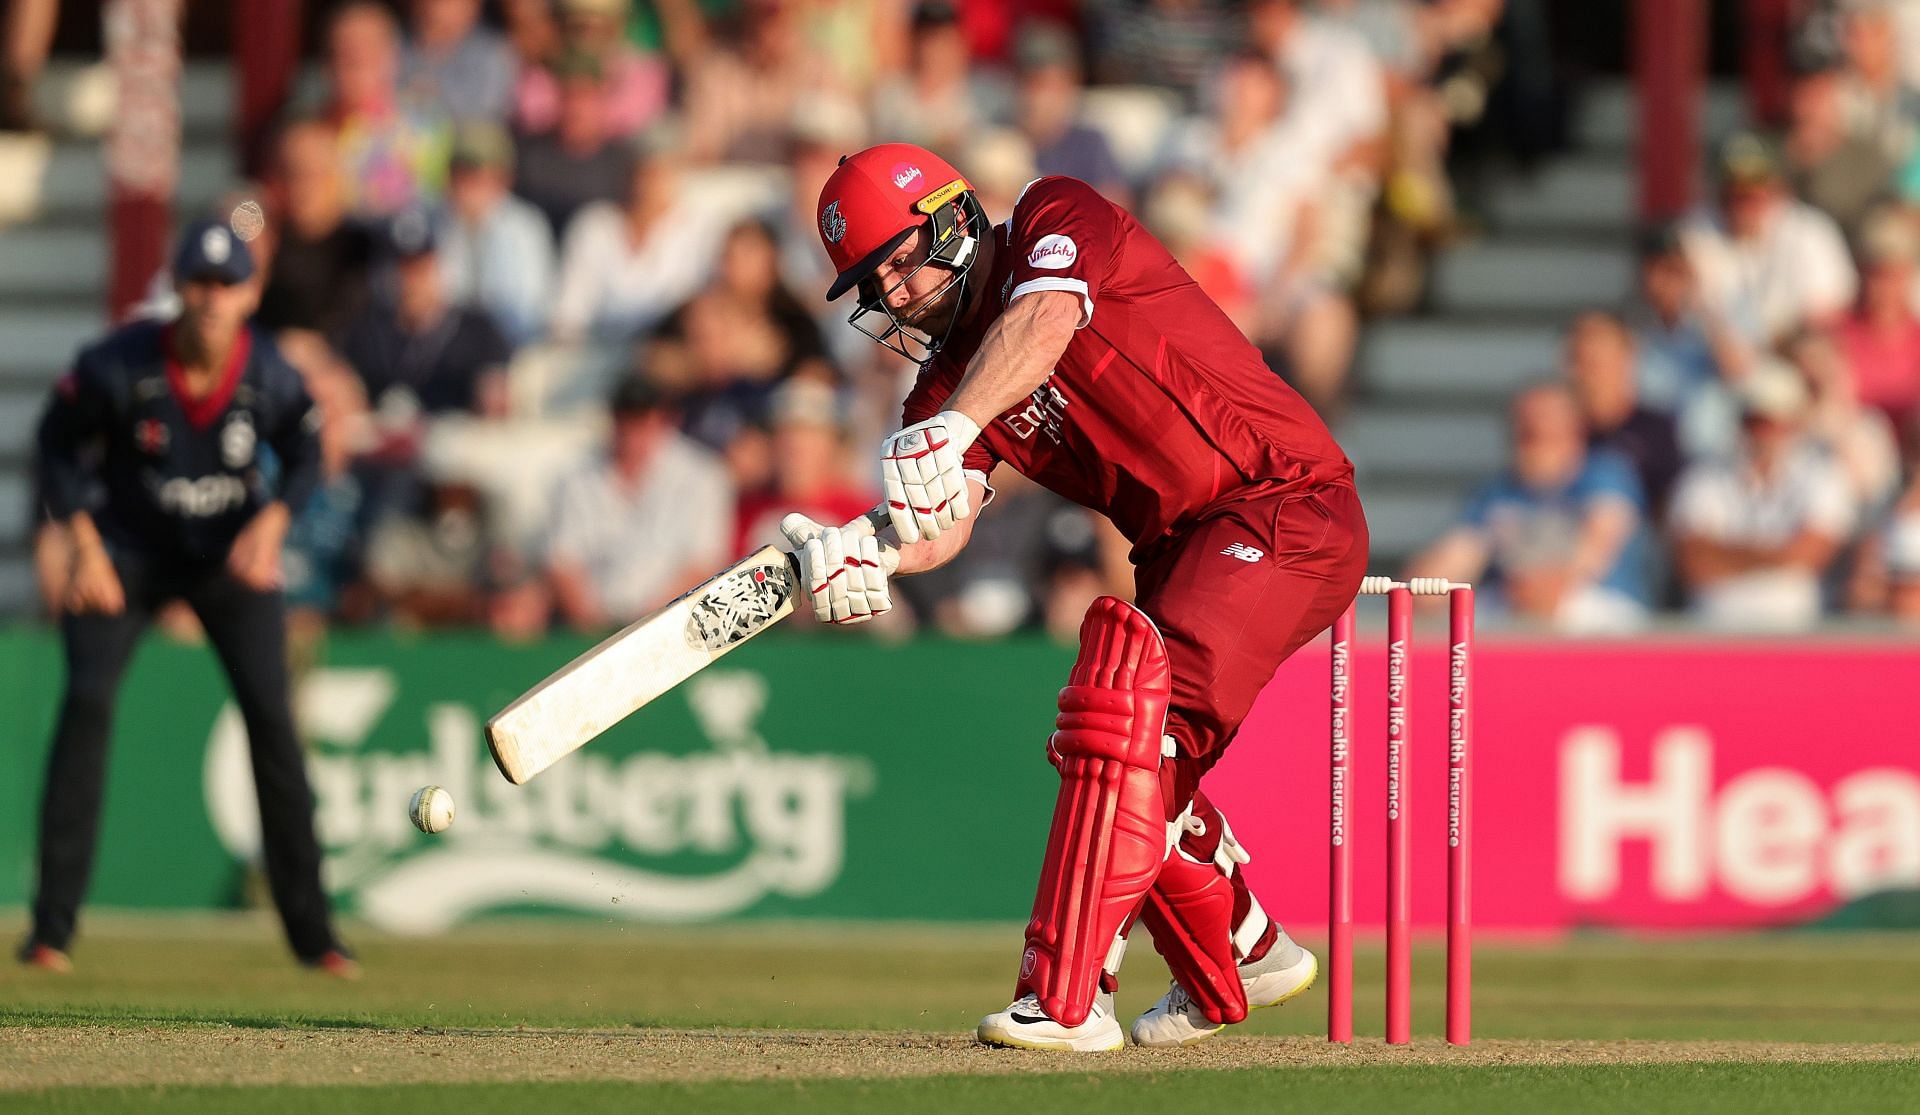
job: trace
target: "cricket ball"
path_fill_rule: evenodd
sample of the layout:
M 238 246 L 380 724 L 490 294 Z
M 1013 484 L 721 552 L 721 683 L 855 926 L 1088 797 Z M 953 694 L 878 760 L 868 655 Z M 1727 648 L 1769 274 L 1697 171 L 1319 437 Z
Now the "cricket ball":
M 429 785 L 421 788 L 413 794 L 409 807 L 409 817 L 414 826 L 422 832 L 440 834 L 453 824 L 455 813 L 454 800 L 448 791 L 438 785 Z

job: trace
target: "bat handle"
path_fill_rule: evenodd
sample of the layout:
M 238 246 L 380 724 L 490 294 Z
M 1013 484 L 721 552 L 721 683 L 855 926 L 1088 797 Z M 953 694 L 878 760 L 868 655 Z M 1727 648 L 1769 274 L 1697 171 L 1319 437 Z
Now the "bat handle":
M 876 532 L 888 526 L 891 521 L 891 516 L 886 504 L 882 502 L 866 512 L 864 516 Z

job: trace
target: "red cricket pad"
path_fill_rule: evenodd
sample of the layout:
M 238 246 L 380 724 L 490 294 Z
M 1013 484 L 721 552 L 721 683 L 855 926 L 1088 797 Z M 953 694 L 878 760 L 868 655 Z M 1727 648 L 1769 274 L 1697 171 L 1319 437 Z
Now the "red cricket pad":
M 1164 643 L 1152 621 L 1134 605 L 1110 596 L 1095 600 L 1082 624 L 1080 654 L 1060 695 L 1057 728 L 1049 740 L 1049 753 L 1062 778 L 1015 995 L 1035 993 L 1048 1016 L 1065 1026 L 1078 1026 L 1088 1015 L 1110 947 L 1154 881 L 1167 853 L 1166 810 L 1159 769 L 1170 691 L 1170 667 Z
M 1248 1006 L 1238 971 L 1235 944 L 1236 914 L 1245 918 L 1249 903 L 1239 901 L 1234 876 L 1215 861 L 1224 830 L 1221 814 L 1202 797 L 1196 797 L 1193 814 L 1206 822 L 1204 834 L 1185 833 L 1162 868 L 1140 916 L 1170 971 L 1207 1018 L 1216 1023 L 1238 1023 L 1247 1016 Z

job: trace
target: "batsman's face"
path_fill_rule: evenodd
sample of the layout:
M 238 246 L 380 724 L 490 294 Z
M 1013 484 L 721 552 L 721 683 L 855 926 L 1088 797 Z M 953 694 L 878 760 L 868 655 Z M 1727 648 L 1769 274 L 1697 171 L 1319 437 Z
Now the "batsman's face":
M 931 336 L 942 336 L 958 314 L 961 292 L 949 267 L 927 262 L 931 233 L 924 225 L 890 257 L 882 261 L 862 287 L 862 298 L 870 304 L 884 304 L 898 321 Z

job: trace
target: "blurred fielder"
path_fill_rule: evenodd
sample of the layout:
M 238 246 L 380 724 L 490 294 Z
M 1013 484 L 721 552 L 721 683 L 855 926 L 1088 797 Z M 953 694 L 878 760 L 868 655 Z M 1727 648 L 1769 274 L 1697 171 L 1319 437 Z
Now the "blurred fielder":
M 837 274 L 829 299 L 859 288 L 852 324 L 924 367 L 904 406 L 904 428 L 882 443 L 880 465 L 902 575 L 945 564 L 965 546 L 998 462 L 1107 517 L 1133 542 L 1137 602 L 1101 597 L 1090 609 L 1047 752 L 1062 780 L 1011 1006 L 983 1018 L 977 1034 L 990 1044 L 1042 1049 L 1109 1050 L 1126 1043 L 1111 1000 L 1130 925 L 1141 920 L 1176 977 L 1165 997 L 1132 1024 L 1134 1041 L 1155 1046 L 1194 1042 L 1311 986 L 1318 964 L 1265 915 L 1239 869 L 1249 858 L 1200 786 L 1282 660 L 1331 624 L 1357 593 L 1369 541 L 1349 462 L 1317 416 L 1134 218 L 1079 180 L 1046 176 L 1027 185 L 1005 225 L 991 225 L 967 180 L 939 157 L 912 145 L 882 144 L 842 160 L 818 199 L 819 232 Z M 843 624 L 869 620 L 892 606 L 879 544 L 866 518 L 829 528 L 797 516 L 786 521 L 819 619 Z M 937 677 L 898 706 L 898 722 L 937 734 L 949 707 L 975 699 L 963 677 Z
M 29 965 L 63 971 L 94 857 L 114 701 L 133 648 L 159 604 L 178 597 L 193 607 L 229 678 L 247 730 L 271 891 L 295 955 L 304 963 L 347 978 L 358 968 L 333 934 L 312 818 L 313 802 L 290 712 L 280 560 L 287 524 L 315 489 L 318 472 L 317 414 L 296 370 L 246 324 L 259 295 L 252 252 L 225 222 L 203 221 L 186 230 L 172 264 L 181 313 L 172 323 L 141 322 L 121 328 L 83 351 L 58 383 L 39 431 L 39 461 L 48 515 L 67 529 L 73 558 L 60 612 L 68 676 L 42 794 L 38 880 L 32 930 L 19 955 Z M 270 446 L 277 476 L 270 484 L 263 467 Z

